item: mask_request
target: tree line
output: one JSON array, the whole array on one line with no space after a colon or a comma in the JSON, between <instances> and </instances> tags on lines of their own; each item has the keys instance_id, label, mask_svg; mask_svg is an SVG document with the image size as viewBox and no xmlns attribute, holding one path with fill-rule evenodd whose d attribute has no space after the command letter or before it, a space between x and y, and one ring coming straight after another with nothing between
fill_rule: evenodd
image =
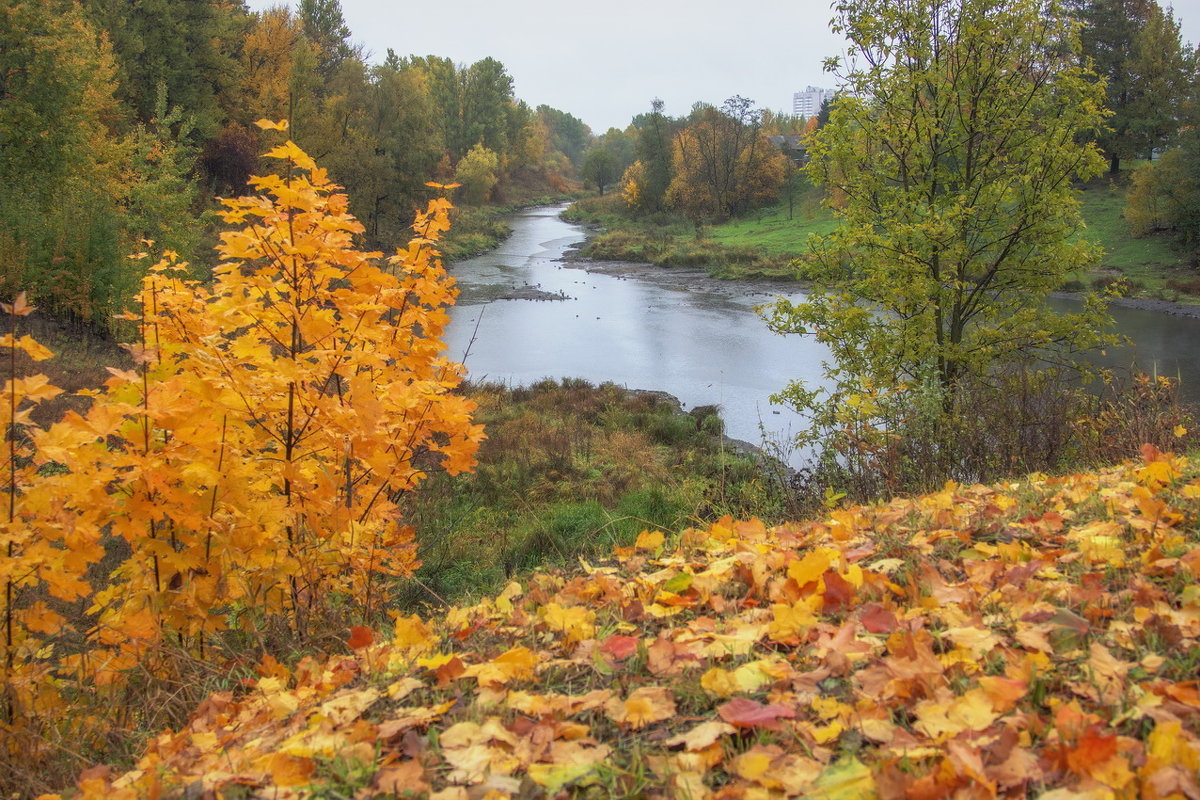
<instances>
[{"instance_id":1,"label":"tree line","mask_svg":"<svg viewBox=\"0 0 1200 800\"><path fill-rule=\"evenodd\" d=\"M319 159L351 196L351 211L366 225L366 244L389 250L407 240L414 211L433 196L426 182L462 182L458 197L467 203L508 202L562 191L575 183L591 133L581 120L545 105L534 109L514 95L512 78L500 62L489 57L466 66L435 55L401 57L391 50L376 64L353 42L338 0L301 0L296 11L281 6L253 14L241 0L134 0L20 0L0 6L0 219L0 292L9 297L24 289L45 309L82 319L105 320L131 297L141 276L125 254L141 249L143 239L198 262L211 250L215 198L238 195L260 165L261 133L252 123L261 118L291 120L290 137Z\"/></svg>"},{"instance_id":2,"label":"tree line","mask_svg":"<svg viewBox=\"0 0 1200 800\"><path fill-rule=\"evenodd\" d=\"M719 106L697 102L688 115L676 119L666 114L662 100L652 100L650 112L637 115L623 132L613 128L596 140L583 162L583 177L603 194L607 186L619 186L626 208L635 215L650 216L664 212L680 212L697 225L725 220L778 201L782 191L795 174L794 165L782 149L766 139L770 134L797 135L810 131L817 122L756 108L753 100L735 94Z\"/></svg>"},{"instance_id":3,"label":"tree line","mask_svg":"<svg viewBox=\"0 0 1200 800\"><path fill-rule=\"evenodd\" d=\"M1179 22L1153 0L1074 0L1063 7L1064 19L1079 27L1078 49L1072 56L1085 71L1086 80L1103 86L1104 119L1092 130L1080 133L1096 144L1108 167L1107 176L1131 182L1125 215L1135 236L1160 232L1174 237L1195 258L1200 258L1200 87L1197 73L1200 63L1195 46L1182 40ZM648 217L663 212L680 212L699 224L727 219L794 193L810 136L829 120L833 103L827 102L816 117L808 119L754 108L753 102L736 95L718 107L698 102L685 117L668 117L661 101L654 101L649 112L636 116L625 130L612 129L594 140L583 161L583 177L603 194L608 187L619 186L630 212ZM794 159L784 158L762 138L771 135L800 136L800 148L786 148Z\"/></svg>"}]
</instances>

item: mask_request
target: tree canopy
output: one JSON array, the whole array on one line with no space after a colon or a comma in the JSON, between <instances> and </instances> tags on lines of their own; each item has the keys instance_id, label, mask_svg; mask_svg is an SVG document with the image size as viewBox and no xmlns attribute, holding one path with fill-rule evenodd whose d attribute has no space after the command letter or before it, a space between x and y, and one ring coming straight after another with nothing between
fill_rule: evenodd
<instances>
[{"instance_id":1,"label":"tree canopy","mask_svg":"<svg viewBox=\"0 0 1200 800\"><path fill-rule=\"evenodd\" d=\"M1111 112L1097 140L1109 161L1109 172L1118 173L1122 159L1149 158L1153 149L1165 145L1180 125L1182 109L1188 91L1191 56L1182 45L1179 23L1154 0L1082 0L1076 13L1083 24L1081 31L1082 50L1105 85L1107 106Z\"/></svg>"},{"instance_id":2,"label":"tree canopy","mask_svg":"<svg viewBox=\"0 0 1200 800\"><path fill-rule=\"evenodd\" d=\"M954 411L956 389L963 380L986 385L1007 369L1035 358L1058 359L1096 343L1097 313L1058 315L1042 303L1068 272L1089 265L1097 255L1089 244L1071 235L1082 225L1071 181L1097 174L1104 166L1096 147L1085 139L1102 121L1102 89L1081 66L1072 20L1054 0L855 0L838 4L835 28L852 42L850 60L830 65L844 85L828 121L811 139L808 175L841 201L835 211L844 223L834 232L818 239L799 267L815 288L804 303L779 302L767 312L769 323L780 333L813 333L832 350L830 401L838 404L863 391L931 385L947 411ZM817 395L794 383L780 398L803 408L819 406Z\"/></svg>"},{"instance_id":3,"label":"tree canopy","mask_svg":"<svg viewBox=\"0 0 1200 800\"><path fill-rule=\"evenodd\" d=\"M674 138L673 177L668 188L667 201L697 222L724 219L776 200L787 172L787 158L764 139L761 130L761 113L747 97L735 96L725 101L719 109L709 106L698 106L693 112L691 122Z\"/></svg>"},{"instance_id":4,"label":"tree canopy","mask_svg":"<svg viewBox=\"0 0 1200 800\"><path fill-rule=\"evenodd\" d=\"M0 254L6 258L1 297L26 289L42 309L103 321L127 302L142 269L123 257L148 237L198 263L197 274L205 274L213 259L196 245L212 232L216 197L241 195L259 165L259 119L289 119L292 139L318 157L351 198L351 211L365 222L368 244L388 250L407 241L414 212L437 193L426 183L452 181L458 162L479 144L495 155L493 194L510 202L577 188L582 152L593 143L588 127L570 115L545 106L536 113L514 96L512 79L502 62L487 57L467 66L438 56L400 58L391 50L383 64L372 65L351 37L339 0L302 0L294 11L283 5L251 13L241 0L78 0L18 0L0 5L0 205Z\"/></svg>"}]
</instances>

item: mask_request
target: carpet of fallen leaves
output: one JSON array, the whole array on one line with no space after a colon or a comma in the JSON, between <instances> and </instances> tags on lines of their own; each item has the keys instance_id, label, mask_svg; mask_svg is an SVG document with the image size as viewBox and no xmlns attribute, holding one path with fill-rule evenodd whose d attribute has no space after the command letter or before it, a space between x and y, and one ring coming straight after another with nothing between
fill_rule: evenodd
<instances>
[{"instance_id":1,"label":"carpet of fallen leaves","mask_svg":"<svg viewBox=\"0 0 1200 800\"><path fill-rule=\"evenodd\" d=\"M242 691L214 694L197 709L188 728L158 736L131 773L90 770L78 782L85 797L209 796L322 797L428 796L440 800L550 796L909 798L1200 798L1200 480L1187 461L1146 447L1141 460L1095 473L988 486L949 485L938 494L834 511L824 520L776 526L727 520L671 538L648 532L608 561L512 583L497 597L428 618L399 617L386 637L359 628L348 632L351 654L286 668L269 660Z\"/></svg>"}]
</instances>

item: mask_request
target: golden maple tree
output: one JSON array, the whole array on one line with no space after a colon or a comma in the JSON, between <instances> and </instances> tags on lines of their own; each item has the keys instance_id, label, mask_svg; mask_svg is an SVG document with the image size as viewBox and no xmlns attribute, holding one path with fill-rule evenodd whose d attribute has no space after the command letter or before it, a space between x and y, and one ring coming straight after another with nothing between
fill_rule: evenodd
<instances>
[{"instance_id":1,"label":"golden maple tree","mask_svg":"<svg viewBox=\"0 0 1200 800\"><path fill-rule=\"evenodd\" d=\"M483 427L471 423L472 403L456 392L464 370L444 357L441 337L455 292L434 247L448 226L449 201L436 199L416 218L412 242L392 257L357 250L352 241L363 228L347 211L347 199L306 154L290 141L266 154L282 163L281 173L252 179L257 195L227 200L219 264L211 283L196 282L170 252L147 271L132 319L139 331L130 371L117 369L85 413L72 412L44 431L28 423L28 402L54 395L42 376L8 380L10 509L4 533L4 689L8 726L18 726L54 705L65 680L98 688L120 682L128 670L170 671L179 651L202 656L214 637L232 625L252 630L282 614L300 636L329 597L340 597L366 615L387 598L390 578L409 575L418 564L413 531L402 519L396 502L433 468L455 473L472 468ZM86 646L69 646L62 603L86 599ZM16 338L15 319L26 310L20 299L10 309L15 329L0 344L38 359L50 354L27 337ZM98 562L111 550L124 556L95 591L89 582Z\"/></svg>"}]
</instances>

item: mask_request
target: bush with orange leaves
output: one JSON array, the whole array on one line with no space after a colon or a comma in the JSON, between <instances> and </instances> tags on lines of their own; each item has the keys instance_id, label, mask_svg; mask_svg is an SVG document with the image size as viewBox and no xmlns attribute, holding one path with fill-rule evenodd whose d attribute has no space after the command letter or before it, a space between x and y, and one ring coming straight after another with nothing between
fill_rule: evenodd
<instances>
[{"instance_id":1,"label":"bush with orange leaves","mask_svg":"<svg viewBox=\"0 0 1200 800\"><path fill-rule=\"evenodd\" d=\"M9 377L3 397L9 432L8 515L0 530L6 557L0 570L1 722L10 733L63 705L64 694L119 685L133 668L168 674L179 652L203 656L218 634L234 625L252 632L273 619L285 619L301 637L327 598L335 597L369 612L387 598L390 577L410 575L417 563L413 531L401 520L396 501L435 467L454 473L471 469L483 428L470 422L473 404L456 392L464 370L443 356L442 334L456 293L434 247L448 223L449 201L436 199L417 218L409 247L388 258L354 249L353 238L363 227L347 212L347 199L306 154L290 141L266 154L283 162L282 174L253 178L257 196L225 201L224 219L235 228L222 236L220 265L210 285L189 279L187 266L170 253L147 271L133 319L140 333L131 370L116 370L85 414L72 413L45 430L29 421L28 406L57 392L39 377ZM16 319L29 310L22 299L7 308L14 325L0 346L38 359L48 354L28 337L17 337ZM122 556L111 572L97 566Z\"/></svg>"}]
</instances>

